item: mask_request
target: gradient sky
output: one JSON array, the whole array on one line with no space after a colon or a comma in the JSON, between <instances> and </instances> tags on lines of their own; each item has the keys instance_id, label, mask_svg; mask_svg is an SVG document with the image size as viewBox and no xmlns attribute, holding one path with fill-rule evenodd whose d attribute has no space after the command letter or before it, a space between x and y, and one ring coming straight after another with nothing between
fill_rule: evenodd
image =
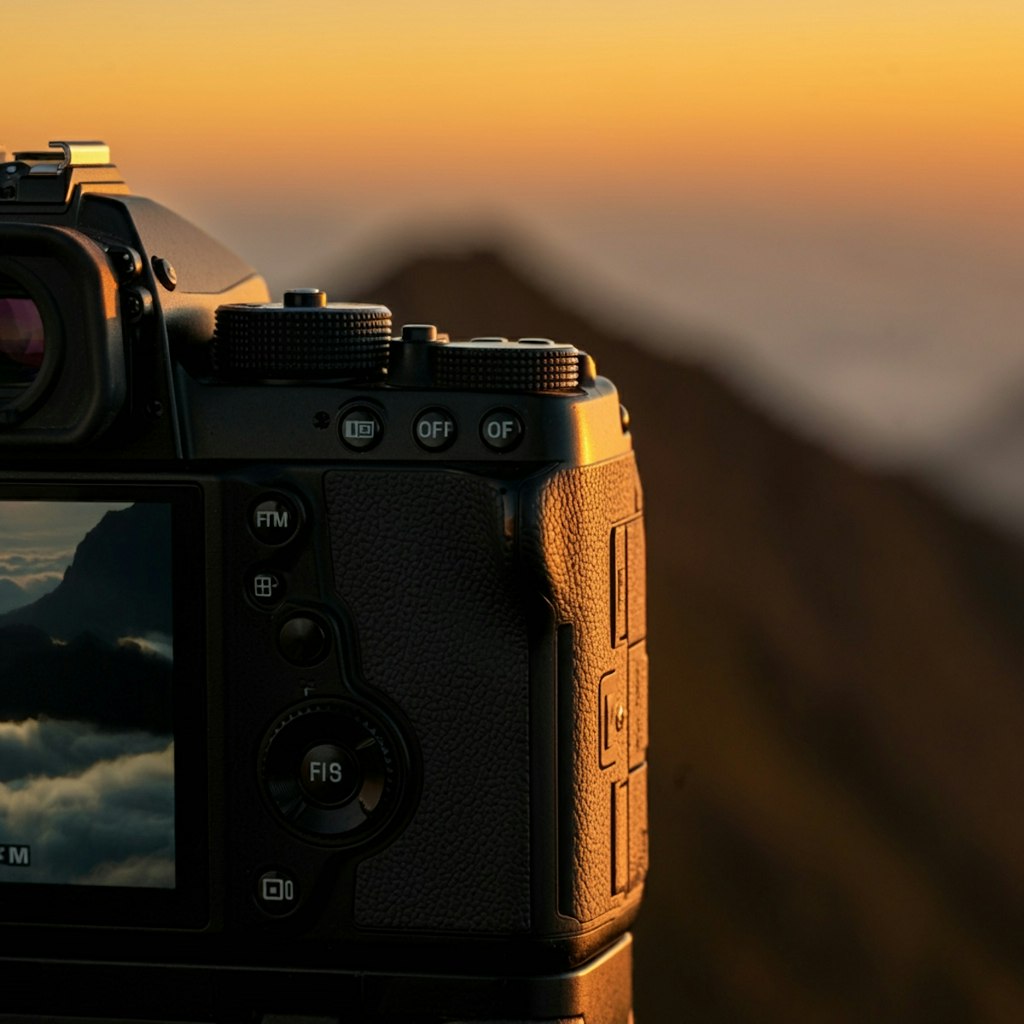
<instances>
[{"instance_id":1,"label":"gradient sky","mask_svg":"<svg viewBox=\"0 0 1024 1024\"><path fill-rule=\"evenodd\" d=\"M320 283L322 268L347 267L356 279L384 238L383 259L423 233L435 241L492 225L521 227L549 256L537 266L588 299L648 311L666 338L693 336L692 325L715 341L699 352L807 428L867 458L977 467L995 446L977 441L1024 394L1024 187L1024 5L1018 0L777 0L632 0L520 0L503 4L379 0L372 4L262 0L125 6L109 0L9 4L0 27L0 65L7 83L0 138L11 149L43 146L52 138L104 138L135 191L159 199L218 235L265 273L274 289ZM1010 476L998 460L972 486L1005 489Z\"/></svg>"},{"instance_id":2,"label":"gradient sky","mask_svg":"<svg viewBox=\"0 0 1024 1024\"><path fill-rule=\"evenodd\" d=\"M332 191L340 171L347 187L372 192L408 184L424 191L556 191L597 196L637 187L668 195L700 188L810 188L828 195L867 193L961 204L1018 202L1024 163L1024 5L1006 0L904 0L900 3L725 0L719 3L522 0L508 4L381 2L369 5L329 2L177 3L126 8L109 0L50 0L5 9L0 64L21 102L8 93L0 129L7 144L44 143L52 133L111 138L134 175L176 187L198 180L218 191L265 189L301 168L311 190ZM254 159L278 166L270 181L243 172Z\"/></svg>"}]
</instances>

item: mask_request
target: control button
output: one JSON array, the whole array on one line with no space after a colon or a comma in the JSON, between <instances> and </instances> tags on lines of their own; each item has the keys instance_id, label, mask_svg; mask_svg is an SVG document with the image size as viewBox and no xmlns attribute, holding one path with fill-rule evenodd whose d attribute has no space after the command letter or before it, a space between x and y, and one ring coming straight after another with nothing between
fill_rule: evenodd
<instances>
[{"instance_id":1,"label":"control button","mask_svg":"<svg viewBox=\"0 0 1024 1024\"><path fill-rule=\"evenodd\" d=\"M436 326L424 324L407 324L402 326L402 333L401 337L403 342L433 342L438 340L438 334Z\"/></svg>"},{"instance_id":2,"label":"control button","mask_svg":"<svg viewBox=\"0 0 1024 1024\"><path fill-rule=\"evenodd\" d=\"M450 413L440 408L433 408L423 412L417 417L414 427L414 436L422 448L432 451L440 451L449 447L455 441L457 434L456 422Z\"/></svg>"},{"instance_id":3,"label":"control button","mask_svg":"<svg viewBox=\"0 0 1024 1024\"><path fill-rule=\"evenodd\" d=\"M136 323L153 311L153 297L147 288L137 287L123 291L123 297L125 313L130 322Z\"/></svg>"},{"instance_id":4,"label":"control button","mask_svg":"<svg viewBox=\"0 0 1024 1024\"><path fill-rule=\"evenodd\" d=\"M266 545L279 546L293 539L301 524L299 509L296 503L284 495L275 494L266 496L260 500L251 508L249 522L251 532L257 540Z\"/></svg>"},{"instance_id":5,"label":"control button","mask_svg":"<svg viewBox=\"0 0 1024 1024\"><path fill-rule=\"evenodd\" d=\"M279 870L268 870L263 873L257 881L254 897L259 908L268 915L283 916L293 911L299 904L299 888L293 876L287 872Z\"/></svg>"},{"instance_id":6,"label":"control button","mask_svg":"<svg viewBox=\"0 0 1024 1024\"><path fill-rule=\"evenodd\" d=\"M311 666L324 659L329 649L329 635L326 627L319 621L306 615L296 615L286 621L279 631L278 638L279 649L284 658L291 663L298 666Z\"/></svg>"},{"instance_id":7,"label":"control button","mask_svg":"<svg viewBox=\"0 0 1024 1024\"><path fill-rule=\"evenodd\" d=\"M381 438L383 427L379 415L370 407L360 406L347 410L342 417L339 426L339 434L342 441L349 448L355 450L367 450L375 446Z\"/></svg>"},{"instance_id":8,"label":"control button","mask_svg":"<svg viewBox=\"0 0 1024 1024\"><path fill-rule=\"evenodd\" d=\"M627 718L626 695L623 691L619 673L613 670L600 680L599 693L599 763L603 769L622 762L623 753L627 748Z\"/></svg>"},{"instance_id":9,"label":"control button","mask_svg":"<svg viewBox=\"0 0 1024 1024\"><path fill-rule=\"evenodd\" d=\"M628 887L630 870L629 855L629 785L628 781L612 784L612 831L611 838L612 860L611 869L613 894L624 892Z\"/></svg>"},{"instance_id":10,"label":"control button","mask_svg":"<svg viewBox=\"0 0 1024 1024\"><path fill-rule=\"evenodd\" d=\"M303 308L308 309L326 307L328 303L328 295L319 288L295 288L284 292L283 307L291 309Z\"/></svg>"},{"instance_id":11,"label":"control button","mask_svg":"<svg viewBox=\"0 0 1024 1024\"><path fill-rule=\"evenodd\" d=\"M395 755L395 744L362 707L345 701L325 700L302 705L285 714L266 737L261 755L260 772L265 794L283 821L300 832L345 843L357 842L386 825L395 809L401 774Z\"/></svg>"},{"instance_id":12,"label":"control button","mask_svg":"<svg viewBox=\"0 0 1024 1024\"><path fill-rule=\"evenodd\" d=\"M126 282L136 278L140 275L143 267L142 257L136 250L128 246L120 245L115 245L107 248L107 254L120 281Z\"/></svg>"},{"instance_id":13,"label":"control button","mask_svg":"<svg viewBox=\"0 0 1024 1024\"><path fill-rule=\"evenodd\" d=\"M498 409L490 412L483 418L480 428L481 436L485 444L494 451L504 452L512 450L520 443L524 433L524 427L521 420L513 411L506 409Z\"/></svg>"},{"instance_id":14,"label":"control button","mask_svg":"<svg viewBox=\"0 0 1024 1024\"><path fill-rule=\"evenodd\" d=\"M611 553L611 575L612 647L616 647L628 638L628 598L629 594L628 551L628 531L625 523L614 527L612 532Z\"/></svg>"},{"instance_id":15,"label":"control button","mask_svg":"<svg viewBox=\"0 0 1024 1024\"><path fill-rule=\"evenodd\" d=\"M302 760L299 772L300 788L307 798L323 807L339 806L351 800L361 788L362 780L358 763L354 755L345 748L333 743L320 743L308 750Z\"/></svg>"},{"instance_id":16,"label":"control button","mask_svg":"<svg viewBox=\"0 0 1024 1024\"><path fill-rule=\"evenodd\" d=\"M627 523L628 573L628 634L630 641L636 641L646 636L646 589L645 585L646 551L644 524L642 517L637 517Z\"/></svg>"},{"instance_id":17,"label":"control button","mask_svg":"<svg viewBox=\"0 0 1024 1024\"><path fill-rule=\"evenodd\" d=\"M178 284L178 280L175 268L166 258L154 256L152 259L152 264L156 278L165 289L169 291L175 290Z\"/></svg>"},{"instance_id":18,"label":"control button","mask_svg":"<svg viewBox=\"0 0 1024 1024\"><path fill-rule=\"evenodd\" d=\"M645 764L630 773L628 781L629 855L629 888L633 889L642 883L646 875L649 856L648 822L647 769Z\"/></svg>"},{"instance_id":19,"label":"control button","mask_svg":"<svg viewBox=\"0 0 1024 1024\"><path fill-rule=\"evenodd\" d=\"M247 576L246 591L251 600L262 607L274 607L282 601L286 594L286 587L283 577L274 572L260 569L249 571Z\"/></svg>"},{"instance_id":20,"label":"control button","mask_svg":"<svg viewBox=\"0 0 1024 1024\"><path fill-rule=\"evenodd\" d=\"M645 641L642 640L628 650L628 697L629 755L630 767L634 768L645 761L648 744L648 660Z\"/></svg>"}]
</instances>

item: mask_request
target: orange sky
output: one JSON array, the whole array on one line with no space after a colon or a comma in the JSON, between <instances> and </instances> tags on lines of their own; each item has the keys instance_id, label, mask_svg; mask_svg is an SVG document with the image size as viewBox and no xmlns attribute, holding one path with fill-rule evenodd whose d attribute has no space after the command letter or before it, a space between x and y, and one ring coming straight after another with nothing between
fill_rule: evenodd
<instances>
[{"instance_id":1,"label":"orange sky","mask_svg":"<svg viewBox=\"0 0 1024 1024\"><path fill-rule=\"evenodd\" d=\"M5 9L0 38L0 64L7 80L23 83L0 115L0 139L10 147L44 144L51 136L105 137L128 174L148 187L226 191L267 186L240 169L252 159L301 160L310 193L327 193L343 178L346 188L377 195L390 189L419 190L426 196L508 192L526 198L538 193L601 197L769 190L833 197L962 206L1019 203L1024 167L1024 3L987 0L904 0L900 3L725 0L719 3L588 0L517 0L513 3L379 1L371 5L318 2L178 3L130 10L109 0L52 0Z\"/></svg>"}]
</instances>

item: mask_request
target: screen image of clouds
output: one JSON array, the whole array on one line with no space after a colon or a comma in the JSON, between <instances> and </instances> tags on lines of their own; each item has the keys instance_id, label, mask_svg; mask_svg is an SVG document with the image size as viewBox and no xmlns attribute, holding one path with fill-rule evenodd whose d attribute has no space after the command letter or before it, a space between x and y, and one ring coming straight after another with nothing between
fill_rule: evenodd
<instances>
[{"instance_id":1,"label":"screen image of clouds","mask_svg":"<svg viewBox=\"0 0 1024 1024\"><path fill-rule=\"evenodd\" d=\"M4 501L0 503L0 851L0 882L171 888L175 886L174 749L172 710L173 628L171 508L161 503L134 503Z\"/></svg>"}]
</instances>

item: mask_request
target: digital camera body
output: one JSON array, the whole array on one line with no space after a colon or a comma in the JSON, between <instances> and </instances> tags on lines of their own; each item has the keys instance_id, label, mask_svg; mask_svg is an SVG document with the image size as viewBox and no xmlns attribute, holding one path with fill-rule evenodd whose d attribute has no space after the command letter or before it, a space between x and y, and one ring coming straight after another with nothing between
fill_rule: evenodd
<instances>
[{"instance_id":1,"label":"digital camera body","mask_svg":"<svg viewBox=\"0 0 1024 1024\"><path fill-rule=\"evenodd\" d=\"M630 935L647 868L647 677L643 508L627 418L614 387L580 350L541 339L452 341L429 325L407 325L394 337L386 307L330 303L315 289L299 289L271 304L263 280L236 256L165 208L129 193L102 143L52 143L52 151L14 155L0 163L0 964L20 978L0 1009L23 1020L93 1018L114 1020L563 1021L624 1024L631 1018Z\"/></svg>"}]
</instances>

